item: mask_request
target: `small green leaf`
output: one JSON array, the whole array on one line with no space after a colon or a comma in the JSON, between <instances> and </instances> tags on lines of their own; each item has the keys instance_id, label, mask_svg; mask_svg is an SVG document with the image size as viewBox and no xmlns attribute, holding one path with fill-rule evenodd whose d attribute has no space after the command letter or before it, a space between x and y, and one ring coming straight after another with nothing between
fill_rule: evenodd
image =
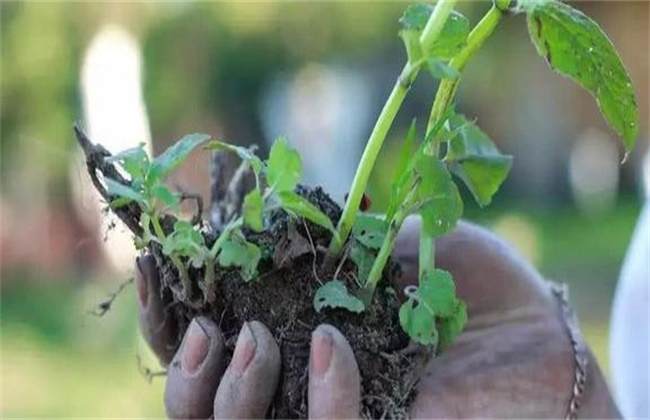
<instances>
[{"instance_id":1,"label":"small green leaf","mask_svg":"<svg viewBox=\"0 0 650 420\"><path fill-rule=\"evenodd\" d=\"M361 213L356 216L352 230L352 234L355 239L367 247L373 249L377 249L381 248L387 233L389 225L382 217L378 217L378 215L364 214Z\"/></svg>"},{"instance_id":2,"label":"small green leaf","mask_svg":"<svg viewBox=\"0 0 650 420\"><path fill-rule=\"evenodd\" d=\"M282 191L277 194L283 209L288 212L304 218L314 223L327 229L332 232L335 232L334 225L327 215L322 212L319 208L306 199L292 191Z\"/></svg>"},{"instance_id":3,"label":"small green leaf","mask_svg":"<svg viewBox=\"0 0 650 420\"><path fill-rule=\"evenodd\" d=\"M263 163L259 157L255 155L251 149L243 147L237 146L224 142L216 140L212 140L204 147L208 150L222 150L237 154L241 160L248 162L255 173L259 175L263 168Z\"/></svg>"},{"instance_id":4,"label":"small green leaf","mask_svg":"<svg viewBox=\"0 0 650 420\"><path fill-rule=\"evenodd\" d=\"M123 169L131 176L132 180L144 180L145 175L149 169L150 163L149 157L144 149L145 144L141 143L138 147L131 148L109 157L105 160L108 162L120 162Z\"/></svg>"},{"instance_id":5,"label":"small green leaf","mask_svg":"<svg viewBox=\"0 0 650 420\"><path fill-rule=\"evenodd\" d=\"M209 140L210 136L206 134L191 134L184 137L164 151L161 155L154 159L152 163L147 176L149 185L153 185L154 182L163 178L177 168L196 147Z\"/></svg>"},{"instance_id":6,"label":"small green leaf","mask_svg":"<svg viewBox=\"0 0 650 420\"><path fill-rule=\"evenodd\" d=\"M180 200L178 194L173 192L166 186L162 184L158 184L152 188L151 193L154 197L161 201L164 205L173 210L178 211L180 207Z\"/></svg>"},{"instance_id":7,"label":"small green leaf","mask_svg":"<svg viewBox=\"0 0 650 420\"><path fill-rule=\"evenodd\" d=\"M420 285L416 292L412 293L408 301L403 304L399 312L400 323L405 332L415 341L427 345L431 344L436 345L438 341L438 333L434 322L437 317L453 317L457 310L454 284L450 274L443 270L425 271L420 279Z\"/></svg>"},{"instance_id":8,"label":"small green leaf","mask_svg":"<svg viewBox=\"0 0 650 420\"><path fill-rule=\"evenodd\" d=\"M410 299L401 305L399 312L399 319L401 327L409 336L412 340L423 345L436 345L438 340L438 334L434 324L434 318L426 307L413 299Z\"/></svg>"},{"instance_id":9,"label":"small green leaf","mask_svg":"<svg viewBox=\"0 0 650 420\"><path fill-rule=\"evenodd\" d=\"M438 59L431 59L427 61L427 67L430 73L434 78L439 79L454 79L460 77L460 72L443 61Z\"/></svg>"},{"instance_id":10,"label":"small green leaf","mask_svg":"<svg viewBox=\"0 0 650 420\"><path fill-rule=\"evenodd\" d=\"M257 275L257 267L261 257L261 251L259 247L247 241L240 235L233 234L222 245L218 258L219 264L223 267L237 266L241 268L241 272L242 278L246 281L252 281Z\"/></svg>"},{"instance_id":11,"label":"small green leaf","mask_svg":"<svg viewBox=\"0 0 650 420\"><path fill-rule=\"evenodd\" d=\"M349 293L344 283L338 280L332 280L327 282L316 291L313 304L317 312L321 312L322 309L326 307L335 308L344 308L352 312L359 313L365 309L362 301Z\"/></svg>"},{"instance_id":12,"label":"small green leaf","mask_svg":"<svg viewBox=\"0 0 650 420\"><path fill-rule=\"evenodd\" d=\"M467 321L466 304L461 300L457 299L455 303L453 311L450 316L444 317L437 320L437 323L439 335L439 342L438 349L443 350L450 345L453 341L462 331Z\"/></svg>"},{"instance_id":13,"label":"small green leaf","mask_svg":"<svg viewBox=\"0 0 650 420\"><path fill-rule=\"evenodd\" d=\"M627 152L632 148L637 138L639 127L639 115L631 80L613 45L601 28L593 20L566 4L556 1L550 2L536 2L526 7L529 34L538 52L554 70L572 79L590 92L595 98L607 122L622 138Z\"/></svg>"},{"instance_id":14,"label":"small green leaf","mask_svg":"<svg viewBox=\"0 0 650 420\"><path fill-rule=\"evenodd\" d=\"M457 54L465 45L469 31L469 22L460 12L452 11L435 42L425 51L422 50L422 46L420 42L420 36L434 8L432 5L424 4L416 4L408 7L404 14L400 19L401 28L399 35L402 39L406 48L409 63L414 64L423 58L447 61Z\"/></svg>"},{"instance_id":15,"label":"small green leaf","mask_svg":"<svg viewBox=\"0 0 650 420\"><path fill-rule=\"evenodd\" d=\"M469 22L465 16L458 12L452 11L443 28L437 40L434 42L429 50L424 52L427 55L442 60L447 61L454 57L465 46L470 29Z\"/></svg>"},{"instance_id":16,"label":"small green leaf","mask_svg":"<svg viewBox=\"0 0 650 420\"><path fill-rule=\"evenodd\" d=\"M289 145L286 138L280 137L273 143L267 163L267 178L268 184L278 192L289 191L293 191L300 179L302 168L300 157L297 151Z\"/></svg>"},{"instance_id":17,"label":"small green leaf","mask_svg":"<svg viewBox=\"0 0 650 420\"><path fill-rule=\"evenodd\" d=\"M479 205L484 206L490 203L493 196L498 190L505 179L512 165L512 157L508 155L502 155L492 141L478 126L461 115L456 115L450 119L450 126L457 132L450 141L446 159L449 169L460 178L470 191Z\"/></svg>"},{"instance_id":18,"label":"small green leaf","mask_svg":"<svg viewBox=\"0 0 650 420\"><path fill-rule=\"evenodd\" d=\"M427 236L434 237L440 236L452 231L463 212L463 203L457 188L444 164L438 158L426 156L418 163L418 171L421 177L421 182L419 188L419 200L423 203L420 209L423 231Z\"/></svg>"},{"instance_id":19,"label":"small green leaf","mask_svg":"<svg viewBox=\"0 0 650 420\"><path fill-rule=\"evenodd\" d=\"M409 6L399 20L399 22L403 30L409 30L422 31L435 7L429 4L414 4Z\"/></svg>"},{"instance_id":20,"label":"small green leaf","mask_svg":"<svg viewBox=\"0 0 650 420\"><path fill-rule=\"evenodd\" d=\"M357 267L357 282L360 284L366 284L370 272L374 263L376 256L371 250L357 241L352 241L350 246L349 257L354 262Z\"/></svg>"},{"instance_id":21,"label":"small green leaf","mask_svg":"<svg viewBox=\"0 0 650 420\"><path fill-rule=\"evenodd\" d=\"M176 255L190 258L191 264L198 268L202 266L208 251L205 245L205 241L202 234L192 226L189 222L182 220L177 220L175 224L172 233L166 237L163 243L163 253L167 255Z\"/></svg>"},{"instance_id":22,"label":"small green leaf","mask_svg":"<svg viewBox=\"0 0 650 420\"><path fill-rule=\"evenodd\" d=\"M242 213L243 211L244 222L256 232L261 232L263 229L263 219L262 215L263 209L263 200L262 195L259 189L255 188L246 195L244 199Z\"/></svg>"},{"instance_id":23,"label":"small green leaf","mask_svg":"<svg viewBox=\"0 0 650 420\"><path fill-rule=\"evenodd\" d=\"M107 189L107 195L118 198L111 203L112 206L114 202L117 207L123 206L127 204L132 201L134 201L144 206L145 204L145 199L143 195L129 187L115 181L109 178L105 178L105 181Z\"/></svg>"}]
</instances>

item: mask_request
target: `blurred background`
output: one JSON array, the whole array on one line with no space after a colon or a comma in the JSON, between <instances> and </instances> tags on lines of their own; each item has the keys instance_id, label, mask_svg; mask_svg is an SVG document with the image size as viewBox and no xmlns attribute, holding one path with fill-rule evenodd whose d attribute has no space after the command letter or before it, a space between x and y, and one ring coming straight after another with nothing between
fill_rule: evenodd
<instances>
[{"instance_id":1,"label":"blurred background","mask_svg":"<svg viewBox=\"0 0 650 420\"><path fill-rule=\"evenodd\" d=\"M92 139L115 151L145 141L156 154L186 133L203 132L241 144L259 144L263 156L274 137L283 133L304 154L306 183L323 185L341 202L367 137L405 59L396 23L408 3L398 2L218 2L102 2L0 2L1 94L0 145L0 204L2 371L2 417L163 417L162 394L164 379L145 380L136 359L156 371L158 367L139 338L135 294L131 285L116 300L111 311L101 318L88 314L132 274L133 248L122 225L110 231L82 166L71 128L74 121L82 121ZM643 202L642 166L648 143L649 3L634 1L574 3L601 24L617 48L632 77L640 108L641 128L637 146L625 165L617 137L607 128L592 97L569 81L553 73L533 49L522 17L508 17L467 68L456 108L477 121L505 152L515 155L513 171L491 206L481 211L465 193L466 217L501 233L550 279L568 283L585 334L605 372L608 368L607 341L612 297L625 253ZM437 83L424 73L416 82L396 120L371 181L372 210L381 211L387 203L395 154L412 117L425 123ZM175 187L209 196L209 155L197 153L170 180ZM458 8L475 23L490 5L485 2L462 2Z\"/></svg>"}]
</instances>

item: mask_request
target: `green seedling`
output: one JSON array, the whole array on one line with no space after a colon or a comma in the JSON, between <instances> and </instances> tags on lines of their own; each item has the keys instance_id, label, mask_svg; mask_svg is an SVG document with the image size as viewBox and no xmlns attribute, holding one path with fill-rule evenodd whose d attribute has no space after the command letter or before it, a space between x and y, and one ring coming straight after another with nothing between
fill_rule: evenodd
<instances>
[{"instance_id":1,"label":"green seedling","mask_svg":"<svg viewBox=\"0 0 650 420\"><path fill-rule=\"evenodd\" d=\"M420 4L409 7L401 18L399 35L405 46L407 60L380 114L368 140L337 227L317 206L295 192L302 170L300 156L282 137L273 144L268 160L263 161L248 149L213 140L205 146L211 150L226 150L237 154L256 176L256 187L244 197L241 214L226 222L213 244L207 244L198 227L179 219L169 234L163 231L160 221L162 211L178 211L180 197L163 185L164 177L182 161L192 149L207 142L207 135L189 135L151 162L142 148L131 149L112 157L131 178L130 186L105 179L113 208L136 202L141 209L143 234L139 244L159 243L178 269L186 293L192 290L185 263L205 271L202 288L208 301L214 298L214 265L237 268L246 282L255 279L262 251L246 238L246 232L260 232L266 229L269 212L279 209L323 227L332 233L328 258L340 261L339 268L347 257L356 264L355 285L351 291L337 274L318 289L314 297L315 311L341 307L355 313L361 313L372 303L393 249L398 232L408 215L419 214L422 221L419 251L419 285L405 289L406 300L399 311L399 321L405 332L416 342L443 350L462 330L467 320L466 305L457 298L451 273L436 268L433 260L435 239L452 231L464 211L458 185L463 183L480 207L489 204L510 170L512 157L501 154L491 139L472 119L455 112L452 103L465 67L506 15L525 17L531 39L537 51L555 71L574 80L594 96L607 123L620 135L627 154L634 145L638 132L638 110L629 76L610 41L597 24L580 12L557 0L495 0L486 15L472 28L468 19L454 9L458 0L440 0L434 5ZM422 69L440 82L424 132L419 134L414 120L405 138L396 164L389 205L384 215L359 214L359 207L377 156L406 95ZM381 291L396 295L391 287Z\"/></svg>"}]
</instances>

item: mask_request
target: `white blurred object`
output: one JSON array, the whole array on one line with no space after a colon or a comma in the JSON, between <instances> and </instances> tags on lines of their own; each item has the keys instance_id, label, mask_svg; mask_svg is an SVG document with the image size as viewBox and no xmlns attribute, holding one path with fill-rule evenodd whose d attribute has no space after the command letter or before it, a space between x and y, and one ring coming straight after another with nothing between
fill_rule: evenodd
<instances>
[{"instance_id":1,"label":"white blurred object","mask_svg":"<svg viewBox=\"0 0 650 420\"><path fill-rule=\"evenodd\" d=\"M618 190L620 158L616 143L603 132L590 128L585 131L577 140L570 155L569 170L569 176L572 194L581 210L587 213L596 213L610 210L615 204Z\"/></svg>"},{"instance_id":2,"label":"white blurred object","mask_svg":"<svg viewBox=\"0 0 650 420\"><path fill-rule=\"evenodd\" d=\"M650 152L644 162L643 175L645 186L646 199L622 268L613 304L610 337L610 359L613 390L618 407L624 418L650 418L649 400L650 396L650 351L649 347L650 333L650 201Z\"/></svg>"},{"instance_id":3,"label":"white blurred object","mask_svg":"<svg viewBox=\"0 0 650 420\"><path fill-rule=\"evenodd\" d=\"M90 44L84 58L81 80L82 101L85 119L85 129L91 141L101 144L113 154L145 142L147 151L151 154L151 137L147 115L142 93L141 54L137 40L122 28L109 24L99 31ZM109 224L116 220L115 216L97 218L104 203L100 202L100 197L91 184L85 172L85 165L81 156L72 178L79 213L87 224L96 226L102 238L106 237L103 248L111 266L116 269L122 271L132 268L136 253L131 234L119 221L117 227L106 234Z\"/></svg>"},{"instance_id":4,"label":"white blurred object","mask_svg":"<svg viewBox=\"0 0 650 420\"><path fill-rule=\"evenodd\" d=\"M261 113L263 126L269 145L277 136L285 135L293 146L299 151L303 161L304 172L303 181L308 185L320 185L325 187L335 200L342 201L352 180L361 151L360 144L364 137L370 110L371 99L368 79L363 74L353 70L314 64L310 64L291 77L279 77L271 86L264 96Z\"/></svg>"}]
</instances>

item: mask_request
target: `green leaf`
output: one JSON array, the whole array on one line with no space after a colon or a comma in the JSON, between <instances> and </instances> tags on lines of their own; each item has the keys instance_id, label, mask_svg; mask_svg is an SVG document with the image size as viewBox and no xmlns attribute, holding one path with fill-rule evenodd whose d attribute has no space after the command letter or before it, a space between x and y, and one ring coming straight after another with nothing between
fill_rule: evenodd
<instances>
[{"instance_id":1,"label":"green leaf","mask_svg":"<svg viewBox=\"0 0 650 420\"><path fill-rule=\"evenodd\" d=\"M191 264L198 268L204 264L204 260L208 252L205 246L205 241L202 234L192 226L189 222L182 220L177 220L175 224L172 233L163 241L163 253L167 255L175 255L189 257Z\"/></svg>"},{"instance_id":2,"label":"green leaf","mask_svg":"<svg viewBox=\"0 0 650 420\"><path fill-rule=\"evenodd\" d=\"M437 317L453 317L457 309L454 284L450 274L443 270L437 270L425 271L420 279L420 284L416 292L412 293L408 301L403 304L399 312L400 323L405 332L415 341L425 345L438 343L438 333L434 322Z\"/></svg>"},{"instance_id":3,"label":"green leaf","mask_svg":"<svg viewBox=\"0 0 650 420\"><path fill-rule=\"evenodd\" d=\"M484 206L490 203L494 194L496 193L507 176L512 165L512 157L508 155L502 155L492 141L478 126L461 115L456 115L450 119L450 124L455 133L449 143L449 147L446 159L449 169L460 178L470 191L479 205Z\"/></svg>"},{"instance_id":4,"label":"green leaf","mask_svg":"<svg viewBox=\"0 0 650 420\"><path fill-rule=\"evenodd\" d=\"M422 31L424 28L430 16L434 9L434 6L427 4L413 4L408 7L400 19L399 22L403 30L409 30Z\"/></svg>"},{"instance_id":5,"label":"green leaf","mask_svg":"<svg viewBox=\"0 0 650 420\"><path fill-rule=\"evenodd\" d=\"M356 241L352 241L350 246L349 257L354 262L357 267L357 282L360 284L366 284L368 278L374 262L376 258L376 254L372 252L369 248Z\"/></svg>"},{"instance_id":6,"label":"green leaf","mask_svg":"<svg viewBox=\"0 0 650 420\"><path fill-rule=\"evenodd\" d=\"M178 194L173 192L166 186L162 184L158 184L153 187L151 191L152 195L159 200L166 206L176 211L178 211L180 207L180 200Z\"/></svg>"},{"instance_id":7,"label":"green leaf","mask_svg":"<svg viewBox=\"0 0 650 420\"><path fill-rule=\"evenodd\" d=\"M369 248L373 249L377 249L381 248L387 233L389 225L383 218L377 215L365 214L360 213L355 218L352 230L352 234L357 241Z\"/></svg>"},{"instance_id":8,"label":"green leaf","mask_svg":"<svg viewBox=\"0 0 650 420\"><path fill-rule=\"evenodd\" d=\"M117 199L112 201L111 205L115 207L120 207L134 201L144 206L145 204L145 200L144 196L140 193L129 187L115 181L109 178L105 178L105 181L107 189L107 194L113 197L117 197Z\"/></svg>"},{"instance_id":9,"label":"green leaf","mask_svg":"<svg viewBox=\"0 0 650 420\"><path fill-rule=\"evenodd\" d=\"M317 312L321 312L322 309L326 307L335 308L344 308L352 312L359 313L365 309L363 302L353 295L349 293L344 283L338 280L332 280L327 282L316 291L313 304Z\"/></svg>"},{"instance_id":10,"label":"green leaf","mask_svg":"<svg viewBox=\"0 0 650 420\"><path fill-rule=\"evenodd\" d=\"M263 219L262 215L263 209L263 200L261 192L258 188L255 188L246 195L244 199L242 211L243 212L244 222L256 232L261 232L263 229Z\"/></svg>"},{"instance_id":11,"label":"green leaf","mask_svg":"<svg viewBox=\"0 0 650 420\"><path fill-rule=\"evenodd\" d=\"M436 345L438 340L438 334L434 324L434 318L425 306L412 299L410 299L401 305L399 312L399 319L401 327L409 336L415 342L425 345Z\"/></svg>"},{"instance_id":12,"label":"green leaf","mask_svg":"<svg viewBox=\"0 0 650 420\"><path fill-rule=\"evenodd\" d=\"M443 61L436 59L431 59L427 61L427 67L430 73L434 78L439 79L454 79L460 77L460 72Z\"/></svg>"},{"instance_id":13,"label":"green leaf","mask_svg":"<svg viewBox=\"0 0 650 420\"><path fill-rule=\"evenodd\" d=\"M257 156L254 153L251 149L243 147L237 146L224 142L216 140L212 140L204 147L208 150L222 150L237 154L240 159L249 163L254 172L258 175L262 171L263 167L263 163L261 159Z\"/></svg>"},{"instance_id":14,"label":"green leaf","mask_svg":"<svg viewBox=\"0 0 650 420\"><path fill-rule=\"evenodd\" d=\"M144 180L145 175L149 169L150 163L149 157L144 149L145 145L146 144L142 143L137 147L131 148L109 157L105 160L108 162L120 162L123 169L131 176L132 180Z\"/></svg>"},{"instance_id":15,"label":"green leaf","mask_svg":"<svg viewBox=\"0 0 650 420\"><path fill-rule=\"evenodd\" d=\"M467 37L469 33L469 21L459 12L453 11L445 23L436 41L431 45L427 51L423 51L420 42L421 33L425 26L435 6L427 4L416 4L408 7L404 14L400 19L400 23L402 28L399 33L405 45L409 63L414 64L423 58L431 59L433 58L444 61L448 61L460 51L466 43Z\"/></svg>"},{"instance_id":16,"label":"green leaf","mask_svg":"<svg viewBox=\"0 0 650 420\"><path fill-rule=\"evenodd\" d=\"M210 136L206 134L191 134L185 136L167 149L152 162L149 172L147 176L149 185L153 185L155 181L163 178L177 168L196 147L209 140Z\"/></svg>"},{"instance_id":17,"label":"green leaf","mask_svg":"<svg viewBox=\"0 0 650 420\"><path fill-rule=\"evenodd\" d=\"M639 127L639 115L631 80L613 45L599 25L582 13L561 2L537 2L527 8L527 17L529 34L539 54L544 57L554 70L570 78L588 90L595 98L601 111L609 125L620 135L627 152L632 148L637 138Z\"/></svg>"},{"instance_id":18,"label":"green leaf","mask_svg":"<svg viewBox=\"0 0 650 420\"><path fill-rule=\"evenodd\" d=\"M429 56L448 61L455 56L465 46L470 29L469 22L465 16L458 12L452 11L443 28L437 40L432 45L429 51L424 52Z\"/></svg>"},{"instance_id":19,"label":"green leaf","mask_svg":"<svg viewBox=\"0 0 650 420\"><path fill-rule=\"evenodd\" d=\"M446 167L440 160L434 157L425 156L418 164L418 171L421 177L421 181L418 193L419 199L423 204L420 209L423 233L431 237L441 236L453 230L463 211L463 204L458 189Z\"/></svg>"},{"instance_id":20,"label":"green leaf","mask_svg":"<svg viewBox=\"0 0 650 420\"><path fill-rule=\"evenodd\" d=\"M335 231L334 225L327 215L322 212L319 208L306 199L292 191L281 191L277 195L284 210L295 215L305 218L313 223L323 227L334 233Z\"/></svg>"},{"instance_id":21,"label":"green leaf","mask_svg":"<svg viewBox=\"0 0 650 420\"><path fill-rule=\"evenodd\" d=\"M272 145L269 158L267 162L267 178L268 184L278 192L289 191L293 191L300 179L302 168L300 157L297 151L289 145L285 137L280 137Z\"/></svg>"},{"instance_id":22,"label":"green leaf","mask_svg":"<svg viewBox=\"0 0 650 420\"><path fill-rule=\"evenodd\" d=\"M218 258L219 264L223 267L237 266L241 268L241 272L242 278L246 281L250 281L257 276L257 267L261 257L261 251L259 247L247 241L240 235L232 234L222 245Z\"/></svg>"},{"instance_id":23,"label":"green leaf","mask_svg":"<svg viewBox=\"0 0 650 420\"><path fill-rule=\"evenodd\" d=\"M453 311L451 315L437 320L437 325L439 336L439 342L438 349L443 350L450 345L453 341L462 331L467 322L466 304L458 298L455 303Z\"/></svg>"}]
</instances>

